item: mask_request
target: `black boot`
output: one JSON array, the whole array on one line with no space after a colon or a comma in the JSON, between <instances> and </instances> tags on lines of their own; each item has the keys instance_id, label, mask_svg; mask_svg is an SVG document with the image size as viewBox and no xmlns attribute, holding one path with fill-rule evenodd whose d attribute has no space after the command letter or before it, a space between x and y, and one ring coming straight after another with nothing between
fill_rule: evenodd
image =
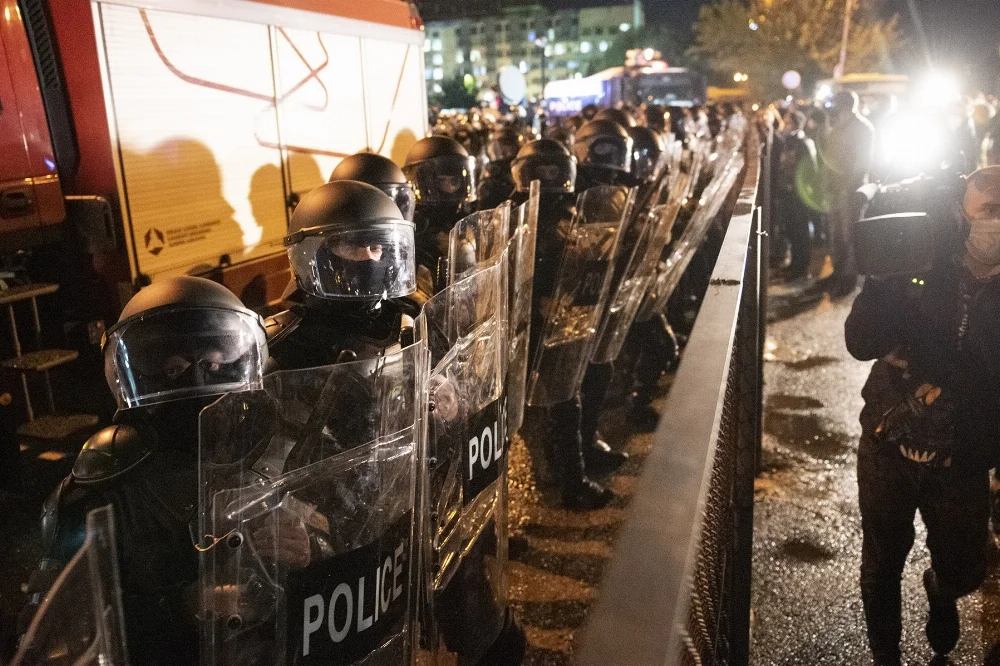
<instances>
[{"instance_id":1,"label":"black boot","mask_svg":"<svg viewBox=\"0 0 1000 666\"><path fill-rule=\"evenodd\" d=\"M527 643L526 635L512 610L508 607L503 629L478 664L478 666L519 666L522 662L526 653Z\"/></svg>"},{"instance_id":2,"label":"black boot","mask_svg":"<svg viewBox=\"0 0 1000 666\"><path fill-rule=\"evenodd\" d=\"M633 431L642 433L653 432L658 424L660 415L652 406L652 397L649 392L642 389L636 389L629 397L630 411L629 422Z\"/></svg>"},{"instance_id":3,"label":"black boot","mask_svg":"<svg viewBox=\"0 0 1000 666\"><path fill-rule=\"evenodd\" d=\"M923 583L927 594L930 607L928 620L925 628L925 632L929 642L936 655L944 656L951 652L957 644L960 634L960 622L955 597L940 588L935 572L929 568L923 573Z\"/></svg>"},{"instance_id":4,"label":"black boot","mask_svg":"<svg viewBox=\"0 0 1000 666\"><path fill-rule=\"evenodd\" d=\"M555 405L549 410L549 436L561 487L563 504L566 509L577 511L592 510L604 507L613 499L614 493L588 478L585 472L584 455L581 432L581 408L579 398L574 399Z\"/></svg>"},{"instance_id":5,"label":"black boot","mask_svg":"<svg viewBox=\"0 0 1000 666\"><path fill-rule=\"evenodd\" d=\"M606 475L618 470L628 459L627 453L613 449L595 433L594 439L584 445L583 452L586 472L593 475Z\"/></svg>"}]
</instances>

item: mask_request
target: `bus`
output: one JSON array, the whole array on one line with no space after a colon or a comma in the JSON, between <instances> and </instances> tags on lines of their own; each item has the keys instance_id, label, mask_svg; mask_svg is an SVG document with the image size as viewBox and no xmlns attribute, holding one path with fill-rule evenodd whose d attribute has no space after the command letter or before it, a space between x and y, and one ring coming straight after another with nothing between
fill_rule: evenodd
<instances>
[{"instance_id":1,"label":"bus","mask_svg":"<svg viewBox=\"0 0 1000 666\"><path fill-rule=\"evenodd\" d=\"M663 61L652 61L643 65L614 67L585 78L552 81L546 85L544 93L548 113L552 116L563 116L575 114L588 104L611 107L623 104L638 106L642 104L672 106L689 106L704 103L706 99L706 78L698 72L686 68L670 67Z\"/></svg>"}]
</instances>

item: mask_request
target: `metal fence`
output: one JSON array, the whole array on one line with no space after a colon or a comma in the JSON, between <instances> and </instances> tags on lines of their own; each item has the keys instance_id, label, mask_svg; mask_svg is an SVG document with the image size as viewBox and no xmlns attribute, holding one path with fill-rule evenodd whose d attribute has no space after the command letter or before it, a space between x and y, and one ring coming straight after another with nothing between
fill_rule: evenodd
<instances>
[{"instance_id":1,"label":"metal fence","mask_svg":"<svg viewBox=\"0 0 1000 666\"><path fill-rule=\"evenodd\" d=\"M576 663L586 666L701 664L747 664L749 655L750 589L753 531L753 481L760 440L763 330L767 247L762 207L769 160L761 160L761 144L754 138L747 140L745 170L732 203L722 210L730 219L721 250L641 476L595 604L576 651Z\"/></svg>"}]
</instances>

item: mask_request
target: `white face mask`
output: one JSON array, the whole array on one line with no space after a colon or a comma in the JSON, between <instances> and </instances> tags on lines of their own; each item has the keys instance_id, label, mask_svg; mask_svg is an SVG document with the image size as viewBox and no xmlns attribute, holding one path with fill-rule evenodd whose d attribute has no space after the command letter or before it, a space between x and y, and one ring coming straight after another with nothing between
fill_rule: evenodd
<instances>
[{"instance_id":1,"label":"white face mask","mask_svg":"<svg viewBox=\"0 0 1000 666\"><path fill-rule=\"evenodd\" d=\"M971 221L971 230L966 242L966 249L969 256L979 263L990 266L1000 266L1000 218Z\"/></svg>"}]
</instances>

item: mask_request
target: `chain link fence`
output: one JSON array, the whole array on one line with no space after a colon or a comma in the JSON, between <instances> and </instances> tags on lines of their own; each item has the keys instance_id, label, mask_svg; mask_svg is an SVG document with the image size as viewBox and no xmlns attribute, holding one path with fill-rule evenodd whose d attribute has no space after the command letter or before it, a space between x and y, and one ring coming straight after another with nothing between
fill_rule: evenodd
<instances>
[{"instance_id":1,"label":"chain link fence","mask_svg":"<svg viewBox=\"0 0 1000 666\"><path fill-rule=\"evenodd\" d=\"M719 216L729 217L726 233L689 341L615 551L576 654L578 663L590 666L661 664L707 665L746 664L749 658L750 603L753 526L753 483L760 445L761 419L763 327L766 290L767 239L763 207L769 170L767 152L752 130L745 147L746 167Z\"/></svg>"}]
</instances>

